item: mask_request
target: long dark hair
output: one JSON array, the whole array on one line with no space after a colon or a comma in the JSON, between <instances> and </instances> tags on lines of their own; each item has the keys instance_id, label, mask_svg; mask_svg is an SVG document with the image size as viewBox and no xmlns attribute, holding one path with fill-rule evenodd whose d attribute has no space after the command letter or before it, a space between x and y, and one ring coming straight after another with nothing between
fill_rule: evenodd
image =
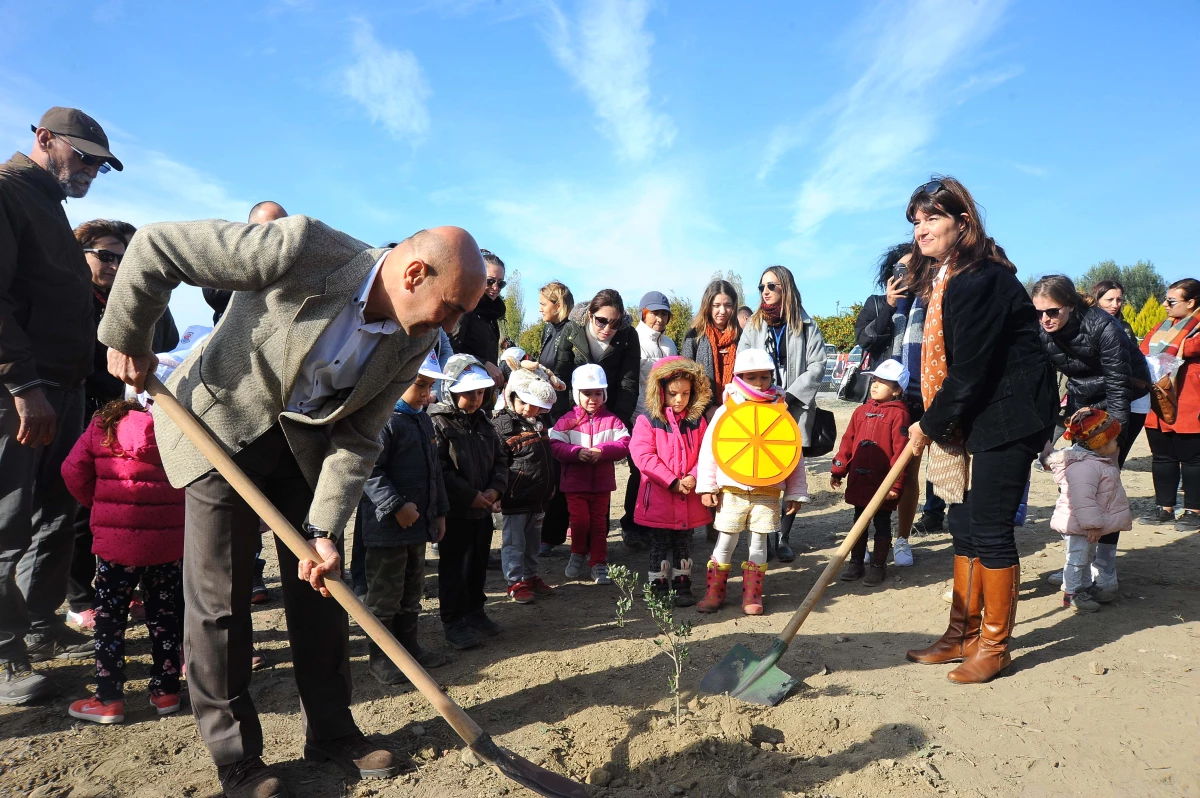
<instances>
[{"instance_id":1,"label":"long dark hair","mask_svg":"<svg viewBox=\"0 0 1200 798\"><path fill-rule=\"evenodd\" d=\"M896 266L902 258L913 253L914 246L911 240L891 247L883 253L878 262L877 267L878 273L876 283L879 288L886 291L888 282L892 277Z\"/></svg>"},{"instance_id":2,"label":"long dark hair","mask_svg":"<svg viewBox=\"0 0 1200 798\"><path fill-rule=\"evenodd\" d=\"M1090 294L1094 303L1098 303L1101 298L1111 290L1120 290L1124 296L1126 289L1118 280L1105 279L1097 282L1091 287Z\"/></svg>"},{"instance_id":3,"label":"long dark hair","mask_svg":"<svg viewBox=\"0 0 1200 798\"><path fill-rule=\"evenodd\" d=\"M979 267L989 261L994 261L1015 274L1017 270L1000 247L986 234L982 211L966 187L953 177L933 175L930 182L918 188L909 201L905 215L912 224L918 211L928 215L942 215L957 220L966 214L965 227L956 244L952 259L950 276ZM933 282L940 264L933 258L921 253L919 245L914 242L913 256L909 266L914 292L919 295L928 298L932 292Z\"/></svg>"},{"instance_id":4,"label":"long dark hair","mask_svg":"<svg viewBox=\"0 0 1200 798\"><path fill-rule=\"evenodd\" d=\"M617 308L623 316L626 310L623 300L619 292L614 289L602 289L593 298L589 303L587 308L589 316L592 316L602 308L607 306L611 306Z\"/></svg>"},{"instance_id":5,"label":"long dark hair","mask_svg":"<svg viewBox=\"0 0 1200 798\"><path fill-rule=\"evenodd\" d=\"M804 321L801 314L802 304L801 297L792 274L786 267L779 265L766 267L760 276L760 283L767 273L775 274L781 285L782 291L781 310L780 319L792 330L799 330ZM760 308L754 312L747 326L765 327L766 323L762 315L760 290L759 294Z\"/></svg>"},{"instance_id":6,"label":"long dark hair","mask_svg":"<svg viewBox=\"0 0 1200 798\"><path fill-rule=\"evenodd\" d=\"M735 288L731 283L723 279L714 279L709 283L704 292L698 309L691 326L699 336L706 336L709 325L713 325L711 305L716 297L722 295L728 296L734 309L728 322L740 330L737 320L736 304L738 296Z\"/></svg>"}]
</instances>

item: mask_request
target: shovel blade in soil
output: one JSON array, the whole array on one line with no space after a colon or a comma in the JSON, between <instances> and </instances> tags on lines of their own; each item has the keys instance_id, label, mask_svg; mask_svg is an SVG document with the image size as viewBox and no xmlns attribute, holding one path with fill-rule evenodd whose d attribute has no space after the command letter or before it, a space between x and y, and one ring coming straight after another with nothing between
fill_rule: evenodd
<instances>
[{"instance_id":1,"label":"shovel blade in soil","mask_svg":"<svg viewBox=\"0 0 1200 798\"><path fill-rule=\"evenodd\" d=\"M705 693L715 695L727 694L744 702L767 706L774 706L784 699L797 685L798 681L774 665L785 647L777 644L766 657L760 658L742 644L735 645L725 658L711 669L701 681L700 690Z\"/></svg>"},{"instance_id":2,"label":"shovel blade in soil","mask_svg":"<svg viewBox=\"0 0 1200 798\"><path fill-rule=\"evenodd\" d=\"M541 767L507 749L497 746L489 736L485 734L470 745L471 749L485 761L494 767L503 776L547 798L588 798L589 794L584 786L566 777Z\"/></svg>"}]
</instances>

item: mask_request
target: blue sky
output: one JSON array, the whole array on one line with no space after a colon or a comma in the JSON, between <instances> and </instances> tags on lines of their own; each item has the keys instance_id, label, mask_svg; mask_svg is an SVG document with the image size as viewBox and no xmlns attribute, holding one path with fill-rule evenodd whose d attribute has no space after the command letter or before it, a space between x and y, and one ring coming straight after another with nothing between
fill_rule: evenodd
<instances>
[{"instance_id":1,"label":"blue sky","mask_svg":"<svg viewBox=\"0 0 1200 798\"><path fill-rule=\"evenodd\" d=\"M697 297L714 270L735 270L753 287L766 264L792 267L811 313L830 313L868 295L877 254L910 235L903 208L912 189L936 172L959 176L985 208L988 228L1025 275L1062 271L1075 276L1097 260L1152 260L1168 280L1196 275L1200 240L1200 5L1184 0L1151 3L930 0L909 3L677 2L634 0L458 0L394 3L322 3L315 0L191 4L128 2L27 4L0 0L0 145L29 152L31 123L51 104L81 107L102 122L127 169L99 177L88 196L67 205L72 223L100 217L149 222L218 217L242 221L253 202L269 198L377 244L438 224L462 224L524 277L528 315L536 311L536 286L558 277L580 298L613 286L632 304L648 289ZM182 326L209 319L197 290L182 288L171 305Z\"/></svg>"}]
</instances>

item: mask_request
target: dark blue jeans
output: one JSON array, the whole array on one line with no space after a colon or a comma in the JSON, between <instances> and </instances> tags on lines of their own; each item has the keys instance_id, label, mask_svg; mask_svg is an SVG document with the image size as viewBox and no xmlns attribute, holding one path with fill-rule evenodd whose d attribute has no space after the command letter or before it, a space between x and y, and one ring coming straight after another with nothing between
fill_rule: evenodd
<instances>
[{"instance_id":1,"label":"dark blue jeans","mask_svg":"<svg viewBox=\"0 0 1200 798\"><path fill-rule=\"evenodd\" d=\"M926 481L925 490L925 502L922 509L922 517L931 521L935 521L939 523L944 522L946 513L946 503L935 492L934 486L930 482Z\"/></svg>"}]
</instances>

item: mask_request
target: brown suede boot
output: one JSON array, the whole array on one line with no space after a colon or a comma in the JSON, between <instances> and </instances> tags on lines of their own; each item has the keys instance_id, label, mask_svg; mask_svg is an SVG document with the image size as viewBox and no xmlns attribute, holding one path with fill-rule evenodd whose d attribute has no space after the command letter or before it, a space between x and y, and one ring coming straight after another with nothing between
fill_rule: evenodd
<instances>
[{"instance_id":1,"label":"brown suede boot","mask_svg":"<svg viewBox=\"0 0 1200 798\"><path fill-rule=\"evenodd\" d=\"M978 645L962 664L947 675L950 680L960 684L974 684L988 682L1012 662L1008 648L1015 621L1020 579L1020 565L1015 565L1007 568L989 569L977 562L975 572L982 577L983 611Z\"/></svg>"},{"instance_id":2,"label":"brown suede boot","mask_svg":"<svg viewBox=\"0 0 1200 798\"><path fill-rule=\"evenodd\" d=\"M978 643L982 608L982 594L978 560L956 555L954 559L954 576L949 626L942 637L925 649L907 651L907 660L923 664L942 664L962 661L973 653Z\"/></svg>"},{"instance_id":3,"label":"brown suede boot","mask_svg":"<svg viewBox=\"0 0 1200 798\"><path fill-rule=\"evenodd\" d=\"M886 560L891 548L890 538L874 537L870 564L866 568L866 574L863 580L863 586L876 586L882 583L886 577Z\"/></svg>"}]
</instances>

